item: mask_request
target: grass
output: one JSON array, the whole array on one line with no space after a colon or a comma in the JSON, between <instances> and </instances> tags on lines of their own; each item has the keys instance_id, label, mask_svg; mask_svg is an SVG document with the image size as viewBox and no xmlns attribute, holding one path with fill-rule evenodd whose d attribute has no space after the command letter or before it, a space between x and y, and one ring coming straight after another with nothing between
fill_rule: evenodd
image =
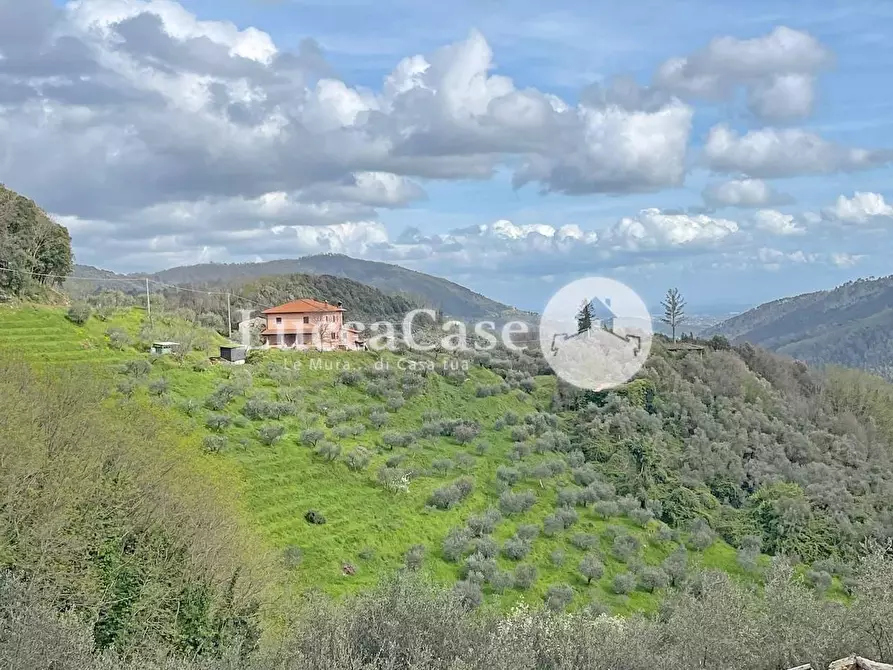
<instances>
[{"instance_id":1,"label":"grass","mask_svg":"<svg viewBox=\"0 0 893 670\"><path fill-rule=\"evenodd\" d=\"M207 349L180 363L167 356L155 360L148 377L137 378L136 403L148 400L150 382L164 377L168 389L154 400L160 415L189 434L196 456L204 460L208 472L227 472L227 485L239 489L242 511L265 544L258 552L300 549L301 562L288 573L296 589L319 588L337 596L370 587L401 566L407 549L419 543L427 548L422 570L436 581L449 584L460 578L460 565L444 559L442 542L452 528L464 526L470 516L496 505L501 491L495 474L500 465L523 467L562 456L556 453L530 454L518 463L509 458L514 446L510 427L499 427L507 411L520 417L548 410L555 385L554 377L537 377L532 392L518 390L477 398L476 387L498 385L503 379L492 371L471 364L462 383L450 378L456 361L426 361L409 371L409 357L365 352L269 352L258 362L243 366L196 364L207 357ZM579 508L579 523L551 537L540 533L523 563L536 566L539 577L529 592L511 589L500 595L484 589L492 606L509 608L522 600L539 604L550 585L563 582L574 587L576 607L596 601L618 613L656 610L662 594L636 590L627 596L612 593L611 582L628 567L611 555L610 525L638 538L642 547L638 561L658 566L679 544L657 538L657 521L640 528L625 516L602 520L589 508ZM123 328L137 344L145 316L140 309L124 310L105 322L94 317L80 327L65 318L65 309L27 307L18 309L0 308L0 349L19 351L27 360L42 364L114 364L147 356L136 343L119 351L110 346L107 329ZM491 535L501 548L521 524L541 525L555 510L558 489L574 484L568 472L545 480L525 478L513 486L514 491L532 490L538 498L529 512L504 518ZM380 429L372 426L368 416L386 402L366 391L368 371L388 367L397 379L424 373L423 387L399 408L387 412L388 424ZM417 432L427 415L435 412L445 419L473 420L482 428L478 438L466 445L451 437L414 438L409 448L385 446L385 431ZM735 550L720 540L704 552L689 552L690 565L721 569L751 580L737 565ZM427 505L433 490L463 476L474 478L475 491L453 509L439 510ZM589 585L577 569L585 553L569 541L578 532L598 536L595 550L606 568L601 578ZM290 400L293 413L279 420L251 421L241 413L248 397ZM414 471L406 491L393 493L378 483L378 472L393 456L402 456L400 467ZM299 440L302 430L317 427L342 450L334 462L323 459ZM359 415L349 421L363 425L359 435L336 438L324 419L327 412L356 407ZM201 453L203 439L216 434L205 425L209 415L221 413L230 417L231 425L220 432L227 444L219 453ZM242 392L217 413L207 408L206 400L223 384L241 384ZM350 470L343 456L360 446L372 452L371 463L361 471ZM265 424L279 424L285 433L271 447L261 443L257 430ZM338 382L341 371L363 370L364 380L354 386ZM309 509L323 513L327 523L317 526L304 520ZM457 464L450 472L437 472L431 465L446 458ZM511 571L519 564L500 555L496 559L501 570ZM549 558L556 549L565 553L564 563L556 566Z\"/></svg>"}]
</instances>

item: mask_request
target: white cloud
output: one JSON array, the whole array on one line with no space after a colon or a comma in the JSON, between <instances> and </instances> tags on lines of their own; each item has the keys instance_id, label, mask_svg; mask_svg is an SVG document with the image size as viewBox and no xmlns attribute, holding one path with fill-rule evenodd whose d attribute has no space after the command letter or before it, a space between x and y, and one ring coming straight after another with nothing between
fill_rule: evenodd
<instances>
[{"instance_id":1,"label":"white cloud","mask_svg":"<svg viewBox=\"0 0 893 670\"><path fill-rule=\"evenodd\" d=\"M854 196L850 198L840 195L834 205L823 210L825 217L831 220L852 224L864 224L876 219L893 218L893 205L887 203L881 194L870 192L855 192Z\"/></svg>"},{"instance_id":2,"label":"white cloud","mask_svg":"<svg viewBox=\"0 0 893 670\"><path fill-rule=\"evenodd\" d=\"M669 247L708 245L717 243L738 232L738 224L728 219L715 218L705 215L694 215L662 212L660 209L650 208L640 211L637 217L624 217L610 230L606 240L611 244L622 249L635 250Z\"/></svg>"},{"instance_id":3,"label":"white cloud","mask_svg":"<svg viewBox=\"0 0 893 670\"><path fill-rule=\"evenodd\" d=\"M838 267L845 268L853 267L861 260L866 257L865 255L842 253L831 253L831 260L834 265Z\"/></svg>"},{"instance_id":4,"label":"white cloud","mask_svg":"<svg viewBox=\"0 0 893 670\"><path fill-rule=\"evenodd\" d=\"M774 235L784 236L799 235L806 232L806 228L797 222L793 215L785 214L776 210L759 210L754 216L756 228Z\"/></svg>"},{"instance_id":5,"label":"white cloud","mask_svg":"<svg viewBox=\"0 0 893 670\"><path fill-rule=\"evenodd\" d=\"M740 135L723 123L709 130L704 152L707 165L716 172L743 173L751 177L764 178L791 176L801 174L824 174L862 170L877 167L893 160L893 152L886 150L880 151L843 147L830 142L812 133L799 129L783 129L765 128Z\"/></svg>"},{"instance_id":6,"label":"white cloud","mask_svg":"<svg viewBox=\"0 0 893 670\"><path fill-rule=\"evenodd\" d=\"M704 199L707 204L716 207L736 207L743 208L762 207L790 202L790 196L779 193L763 180L757 179L738 179L710 185L703 192Z\"/></svg>"},{"instance_id":7,"label":"white cloud","mask_svg":"<svg viewBox=\"0 0 893 670\"><path fill-rule=\"evenodd\" d=\"M787 252L773 248L764 247L757 250L756 259L768 269L778 269L785 264L803 264L817 262L822 258L816 254L809 254L805 253L801 250L797 250L792 252Z\"/></svg>"},{"instance_id":8,"label":"white cloud","mask_svg":"<svg viewBox=\"0 0 893 670\"><path fill-rule=\"evenodd\" d=\"M729 100L738 88L743 86L747 91L748 104L752 112L763 118L775 120L803 117L811 113L814 100L813 84L815 74L828 67L832 60L830 53L810 34L780 25L765 36L748 39L722 37L714 39L703 49L688 56L669 59L661 65L655 76L655 86L683 97L716 100Z\"/></svg>"}]
</instances>

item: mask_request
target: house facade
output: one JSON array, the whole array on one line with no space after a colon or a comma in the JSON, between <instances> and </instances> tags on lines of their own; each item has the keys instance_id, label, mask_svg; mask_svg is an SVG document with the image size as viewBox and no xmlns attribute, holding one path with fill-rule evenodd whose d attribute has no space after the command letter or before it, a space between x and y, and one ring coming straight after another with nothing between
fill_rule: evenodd
<instances>
[{"instance_id":1,"label":"house facade","mask_svg":"<svg viewBox=\"0 0 893 670\"><path fill-rule=\"evenodd\" d=\"M329 350L355 350L364 347L359 331L346 327L344 320L345 310L340 303L332 304L327 302L303 298L263 311L267 325L261 333L261 338L266 346L281 348Z\"/></svg>"}]
</instances>

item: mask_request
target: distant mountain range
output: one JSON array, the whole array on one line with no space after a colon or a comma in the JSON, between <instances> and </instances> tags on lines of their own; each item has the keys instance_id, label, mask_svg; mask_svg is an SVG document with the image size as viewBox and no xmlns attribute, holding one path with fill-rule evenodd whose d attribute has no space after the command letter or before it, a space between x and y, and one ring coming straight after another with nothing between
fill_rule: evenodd
<instances>
[{"instance_id":1,"label":"distant mountain range","mask_svg":"<svg viewBox=\"0 0 893 670\"><path fill-rule=\"evenodd\" d=\"M735 342L750 342L813 364L831 364L862 368L893 380L893 276L876 279L862 279L847 283L834 289L799 295L766 303L705 330L702 335L722 334Z\"/></svg>"},{"instance_id":2,"label":"distant mountain range","mask_svg":"<svg viewBox=\"0 0 893 670\"><path fill-rule=\"evenodd\" d=\"M76 266L75 275L101 279L103 287L117 289L132 293L140 288L131 281L124 281L119 285L113 280L145 277L170 284L206 286L217 285L237 286L268 277L298 274L325 275L347 278L378 289L386 294L405 296L414 302L442 311L445 315L465 319L486 319L503 320L520 317L528 314L491 299L453 282L391 264L361 260L338 254L324 254L294 259L278 260L260 263L238 263L230 264L212 263L178 267L151 274L120 275L88 266ZM90 283L74 280L66 286L70 289L86 289Z\"/></svg>"}]
</instances>

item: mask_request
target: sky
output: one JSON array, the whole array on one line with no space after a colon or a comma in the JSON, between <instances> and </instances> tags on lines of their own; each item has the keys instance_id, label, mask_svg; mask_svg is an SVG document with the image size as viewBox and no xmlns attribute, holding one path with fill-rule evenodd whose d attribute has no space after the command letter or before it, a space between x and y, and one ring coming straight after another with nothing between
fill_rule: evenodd
<instances>
[{"instance_id":1,"label":"sky","mask_svg":"<svg viewBox=\"0 0 893 670\"><path fill-rule=\"evenodd\" d=\"M33 199L71 231L77 262L122 272L142 272L201 262L250 262L330 252L389 262L446 277L514 306L538 311L559 287L582 276L604 276L626 282L653 305L669 287L679 287L691 306L747 305L887 273L893 250L893 91L887 82L893 66L893 2L863 0L845 2L672 0L589 1L457 0L446 2L391 0L0 0L0 182Z\"/></svg>"}]
</instances>

